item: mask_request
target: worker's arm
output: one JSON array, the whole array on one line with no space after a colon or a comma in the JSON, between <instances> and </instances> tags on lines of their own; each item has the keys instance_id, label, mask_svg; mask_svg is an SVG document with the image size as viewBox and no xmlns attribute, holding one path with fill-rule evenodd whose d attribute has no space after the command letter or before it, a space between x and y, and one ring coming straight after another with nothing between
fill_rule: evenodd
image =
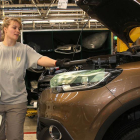
<instances>
[{"instance_id":1,"label":"worker's arm","mask_svg":"<svg viewBox=\"0 0 140 140\"><path fill-rule=\"evenodd\" d=\"M48 67L55 67L56 65L56 60L50 58L46 56L42 56L38 61L37 64L41 66Z\"/></svg>"}]
</instances>

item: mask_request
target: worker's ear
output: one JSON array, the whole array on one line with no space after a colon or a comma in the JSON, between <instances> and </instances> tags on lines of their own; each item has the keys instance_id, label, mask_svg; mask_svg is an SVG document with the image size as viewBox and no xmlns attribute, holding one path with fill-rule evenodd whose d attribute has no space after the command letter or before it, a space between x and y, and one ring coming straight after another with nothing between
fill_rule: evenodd
<instances>
[{"instance_id":1,"label":"worker's ear","mask_svg":"<svg viewBox=\"0 0 140 140\"><path fill-rule=\"evenodd\" d=\"M7 27L4 27L4 33L8 32L7 31Z\"/></svg>"}]
</instances>

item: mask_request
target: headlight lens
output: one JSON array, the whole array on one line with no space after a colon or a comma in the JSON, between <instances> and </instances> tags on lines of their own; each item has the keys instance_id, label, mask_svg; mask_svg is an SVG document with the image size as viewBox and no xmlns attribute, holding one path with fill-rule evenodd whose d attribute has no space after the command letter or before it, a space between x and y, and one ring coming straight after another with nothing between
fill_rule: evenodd
<instances>
[{"instance_id":1,"label":"headlight lens","mask_svg":"<svg viewBox=\"0 0 140 140\"><path fill-rule=\"evenodd\" d=\"M51 80L50 83L50 87L52 88L53 92L63 92L68 91L81 90L93 88L98 86L96 85L100 85L100 83L103 83L109 76L110 78L111 72L107 71L104 70L106 69L99 69L97 70L84 70L71 72L67 72L55 75Z\"/></svg>"}]
</instances>

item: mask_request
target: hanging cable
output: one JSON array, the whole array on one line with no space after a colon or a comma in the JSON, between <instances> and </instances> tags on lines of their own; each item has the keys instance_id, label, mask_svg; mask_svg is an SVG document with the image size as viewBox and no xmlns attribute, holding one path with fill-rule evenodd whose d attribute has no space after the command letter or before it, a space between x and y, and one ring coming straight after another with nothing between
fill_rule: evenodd
<instances>
[{"instance_id":1,"label":"hanging cable","mask_svg":"<svg viewBox=\"0 0 140 140\"><path fill-rule=\"evenodd\" d=\"M89 16L87 21L82 28L82 29L79 36L78 41L77 41L75 49L73 54L72 59L73 61L76 51L76 49L79 45L78 44L82 33L84 28L85 28L90 19L90 18ZM89 10L89 9L88 7L87 14Z\"/></svg>"}]
</instances>

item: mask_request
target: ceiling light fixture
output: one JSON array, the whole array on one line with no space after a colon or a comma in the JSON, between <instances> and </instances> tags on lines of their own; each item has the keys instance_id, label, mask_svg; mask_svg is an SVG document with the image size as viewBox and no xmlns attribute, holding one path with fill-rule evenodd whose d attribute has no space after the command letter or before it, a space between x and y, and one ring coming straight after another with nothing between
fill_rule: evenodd
<instances>
[{"instance_id":1,"label":"ceiling light fixture","mask_svg":"<svg viewBox=\"0 0 140 140\"><path fill-rule=\"evenodd\" d=\"M29 24L33 23L33 21L22 21L23 24Z\"/></svg>"},{"instance_id":2,"label":"ceiling light fixture","mask_svg":"<svg viewBox=\"0 0 140 140\"><path fill-rule=\"evenodd\" d=\"M93 22L97 22L99 21L95 19L91 19L88 21ZM87 21L89 20L85 20L83 21Z\"/></svg>"},{"instance_id":3,"label":"ceiling light fixture","mask_svg":"<svg viewBox=\"0 0 140 140\"><path fill-rule=\"evenodd\" d=\"M74 22L74 20L51 20L48 22Z\"/></svg>"},{"instance_id":4,"label":"ceiling light fixture","mask_svg":"<svg viewBox=\"0 0 140 140\"><path fill-rule=\"evenodd\" d=\"M34 23L48 23L47 19L46 21L34 21Z\"/></svg>"},{"instance_id":5,"label":"ceiling light fixture","mask_svg":"<svg viewBox=\"0 0 140 140\"><path fill-rule=\"evenodd\" d=\"M46 21L22 21L23 24L27 24L38 23L48 23L47 19Z\"/></svg>"}]
</instances>

